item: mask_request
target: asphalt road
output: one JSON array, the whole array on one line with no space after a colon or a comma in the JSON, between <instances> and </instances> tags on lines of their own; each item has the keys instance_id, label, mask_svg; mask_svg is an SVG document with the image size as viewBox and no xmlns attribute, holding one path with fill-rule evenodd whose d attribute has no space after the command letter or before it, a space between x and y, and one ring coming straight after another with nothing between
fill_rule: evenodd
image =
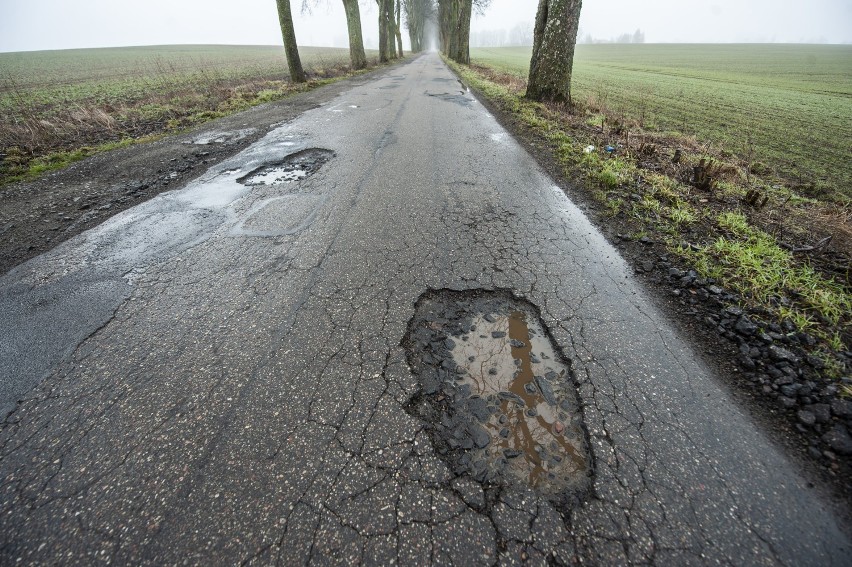
<instances>
[{"instance_id":1,"label":"asphalt road","mask_svg":"<svg viewBox=\"0 0 852 567\"><path fill-rule=\"evenodd\" d=\"M187 186L140 204L0 278L0 406L9 413L0 435L0 564L299 564L484 564L545 563L700 565L849 565L852 548L832 511L736 404L652 305L616 251L434 55L426 55L351 90L273 131L241 153L215 166ZM476 482L439 455L425 422L412 414L410 400L422 392L405 339L419 299L468 290L494 290L526 300L570 365L590 454L591 482L587 494L560 511L532 487ZM307 178L252 186L257 170L310 147L331 151L306 153Z\"/></svg>"}]
</instances>

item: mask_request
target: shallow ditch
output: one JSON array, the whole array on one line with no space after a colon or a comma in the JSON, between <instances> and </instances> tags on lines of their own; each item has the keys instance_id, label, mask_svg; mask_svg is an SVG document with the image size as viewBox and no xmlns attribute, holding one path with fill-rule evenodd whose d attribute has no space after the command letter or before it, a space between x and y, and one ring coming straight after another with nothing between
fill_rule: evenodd
<instances>
[{"instance_id":1,"label":"shallow ditch","mask_svg":"<svg viewBox=\"0 0 852 567\"><path fill-rule=\"evenodd\" d=\"M560 508L575 502L589 489L592 469L587 440L569 361L560 353L542 322L535 306L506 292L440 290L427 292L419 300L404 341L410 366L420 380L421 390L406 408L409 413L425 421L435 448L457 475L467 475L484 485L529 486Z\"/></svg>"},{"instance_id":2,"label":"shallow ditch","mask_svg":"<svg viewBox=\"0 0 852 567\"><path fill-rule=\"evenodd\" d=\"M332 150L318 148L309 148L286 156L283 160L258 167L236 181L240 183L249 186L276 185L301 180L315 173L336 154Z\"/></svg>"}]
</instances>

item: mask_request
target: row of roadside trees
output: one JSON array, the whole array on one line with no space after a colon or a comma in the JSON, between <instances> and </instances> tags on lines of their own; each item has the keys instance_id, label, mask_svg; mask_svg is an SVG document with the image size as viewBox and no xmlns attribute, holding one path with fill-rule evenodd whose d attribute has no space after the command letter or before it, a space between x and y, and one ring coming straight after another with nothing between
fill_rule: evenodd
<instances>
[{"instance_id":1,"label":"row of roadside trees","mask_svg":"<svg viewBox=\"0 0 852 567\"><path fill-rule=\"evenodd\" d=\"M382 63L403 55L402 14L404 13L412 51L418 52L428 48L435 37L441 50L448 58L463 64L469 64L470 28L473 11L485 11L492 0L375 0L378 7L379 29L379 58ZM535 23L527 96L535 100L570 102L570 81L582 0L539 0ZM286 55L291 78L295 82L305 82L306 76L299 58L290 4L290 0L276 0ZM355 0L342 0L346 14L352 69L363 69L367 64L363 43L359 2ZM303 8L312 0L302 0Z\"/></svg>"}]
</instances>

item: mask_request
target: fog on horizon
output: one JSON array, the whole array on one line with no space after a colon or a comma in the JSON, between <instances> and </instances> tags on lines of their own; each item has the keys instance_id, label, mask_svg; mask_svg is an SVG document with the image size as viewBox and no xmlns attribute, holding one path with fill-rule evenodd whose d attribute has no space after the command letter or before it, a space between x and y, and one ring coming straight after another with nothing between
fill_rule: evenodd
<instances>
[{"instance_id":1,"label":"fog on horizon","mask_svg":"<svg viewBox=\"0 0 852 567\"><path fill-rule=\"evenodd\" d=\"M274 0L243 0L239 5L223 0L150 0L143 2L124 0L0 0L0 52L139 45L184 44L230 44L269 45L282 44ZM611 40L640 30L647 43L852 43L852 3L847 0L813 0L809 3L786 0L653 0L646 2L631 0L585 0L582 11L580 39ZM472 24L472 44L512 44L527 36L535 16L538 0L493 0L490 8L482 15L475 15ZM300 45L348 47L344 14L340 0L315 0L310 13L301 13L301 0L292 0L297 38ZM374 0L361 0L361 12L365 43L368 48L377 46L377 10Z\"/></svg>"}]
</instances>

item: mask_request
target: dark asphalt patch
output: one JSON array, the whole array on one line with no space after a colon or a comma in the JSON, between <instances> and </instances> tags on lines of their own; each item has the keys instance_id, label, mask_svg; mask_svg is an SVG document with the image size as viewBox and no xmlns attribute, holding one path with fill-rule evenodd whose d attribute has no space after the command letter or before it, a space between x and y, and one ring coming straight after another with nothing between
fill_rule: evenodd
<instances>
[{"instance_id":1,"label":"dark asphalt patch","mask_svg":"<svg viewBox=\"0 0 852 567\"><path fill-rule=\"evenodd\" d=\"M426 422L436 451L446 460L457 475L467 475L481 483L492 486L528 486L560 508L571 506L589 490L592 473L588 444L569 361L561 354L542 322L535 306L506 292L440 290L427 292L420 298L403 343L407 350L409 364L420 380L421 389L406 409L411 414Z\"/></svg>"},{"instance_id":2,"label":"dark asphalt patch","mask_svg":"<svg viewBox=\"0 0 852 567\"><path fill-rule=\"evenodd\" d=\"M430 93L426 92L427 96L450 102L464 106L469 106L474 100L463 93L456 94L450 93Z\"/></svg>"},{"instance_id":3,"label":"dark asphalt patch","mask_svg":"<svg viewBox=\"0 0 852 567\"><path fill-rule=\"evenodd\" d=\"M310 148L288 155L282 160L258 167L236 181L248 186L267 185L273 185L298 181L312 175L317 171L335 155L334 151L318 148Z\"/></svg>"}]
</instances>

